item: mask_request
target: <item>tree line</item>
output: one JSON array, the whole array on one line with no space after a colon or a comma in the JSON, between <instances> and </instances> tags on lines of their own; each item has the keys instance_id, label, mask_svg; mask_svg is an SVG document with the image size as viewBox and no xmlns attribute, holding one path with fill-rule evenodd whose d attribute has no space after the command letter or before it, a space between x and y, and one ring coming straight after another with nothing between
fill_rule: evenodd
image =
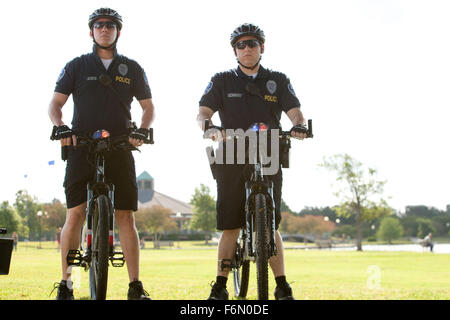
<instances>
[{"instance_id":1,"label":"tree line","mask_svg":"<svg viewBox=\"0 0 450 320\"><path fill-rule=\"evenodd\" d=\"M423 205L407 206L404 212L397 212L389 206L383 192L386 181L377 178L377 170L367 167L347 154L338 154L324 159L318 166L336 176L335 193L339 203L332 207L307 207L298 212L293 212L285 202L281 202L282 220L280 227L281 232L295 234L308 234L317 237L350 237L356 240L357 250L362 250L362 239L391 241L399 237L422 238L431 232L435 236L442 237L450 235L450 204L445 211ZM12 205L5 201L0 204L0 226L8 228L9 232L16 231L22 239L36 240L43 237L47 239L54 239L58 228L64 225L66 210L65 205L56 199L49 203L42 204L24 190L16 192L16 199ZM192 218L184 228L200 231L207 235L216 231L216 204L207 186L201 184L194 192L190 201L194 214ZM141 232L149 234L157 240L165 233L172 231L176 233L179 227L170 216L170 210L160 207L154 207L147 209L140 209L135 216L137 228Z\"/></svg>"}]
</instances>

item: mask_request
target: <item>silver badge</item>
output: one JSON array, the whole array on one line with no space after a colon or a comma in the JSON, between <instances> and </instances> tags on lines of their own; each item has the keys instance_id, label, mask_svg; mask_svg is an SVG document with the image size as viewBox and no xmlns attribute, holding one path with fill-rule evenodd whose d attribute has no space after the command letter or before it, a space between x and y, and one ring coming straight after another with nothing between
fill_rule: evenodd
<instances>
[{"instance_id":1,"label":"silver badge","mask_svg":"<svg viewBox=\"0 0 450 320\"><path fill-rule=\"evenodd\" d=\"M118 70L121 75L124 76L128 73L128 66L125 64L121 64L118 66Z\"/></svg>"},{"instance_id":2,"label":"silver badge","mask_svg":"<svg viewBox=\"0 0 450 320\"><path fill-rule=\"evenodd\" d=\"M267 80L266 87L270 94L274 94L277 88L277 85L275 81L273 80L269 80L268 82Z\"/></svg>"}]
</instances>

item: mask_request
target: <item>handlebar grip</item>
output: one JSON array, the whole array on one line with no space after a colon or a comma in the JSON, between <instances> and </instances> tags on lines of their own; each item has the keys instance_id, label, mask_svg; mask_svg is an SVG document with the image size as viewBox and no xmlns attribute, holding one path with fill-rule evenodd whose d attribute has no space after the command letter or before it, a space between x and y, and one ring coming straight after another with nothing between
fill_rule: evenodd
<instances>
[{"instance_id":1,"label":"handlebar grip","mask_svg":"<svg viewBox=\"0 0 450 320\"><path fill-rule=\"evenodd\" d=\"M146 141L144 142L147 144L154 144L153 135L153 128L149 128L149 139Z\"/></svg>"},{"instance_id":2,"label":"handlebar grip","mask_svg":"<svg viewBox=\"0 0 450 320\"><path fill-rule=\"evenodd\" d=\"M62 146L61 149L61 159L64 161L68 159L68 146Z\"/></svg>"},{"instance_id":3,"label":"handlebar grip","mask_svg":"<svg viewBox=\"0 0 450 320\"><path fill-rule=\"evenodd\" d=\"M313 138L313 134L312 119L308 119L308 128L307 137L312 138Z\"/></svg>"},{"instance_id":4,"label":"handlebar grip","mask_svg":"<svg viewBox=\"0 0 450 320\"><path fill-rule=\"evenodd\" d=\"M209 119L205 119L204 122L204 132L206 132L209 128L210 130L211 125L211 121Z\"/></svg>"}]
</instances>

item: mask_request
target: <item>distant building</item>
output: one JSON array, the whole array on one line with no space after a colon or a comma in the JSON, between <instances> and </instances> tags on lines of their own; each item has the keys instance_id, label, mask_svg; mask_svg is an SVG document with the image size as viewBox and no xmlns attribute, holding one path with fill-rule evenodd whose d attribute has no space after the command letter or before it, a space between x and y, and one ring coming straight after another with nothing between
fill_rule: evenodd
<instances>
[{"instance_id":1,"label":"distant building","mask_svg":"<svg viewBox=\"0 0 450 320\"><path fill-rule=\"evenodd\" d=\"M155 205L169 209L172 213L171 217L175 220L180 230L185 230L191 219L193 214L192 209L190 204L184 202L158 192L154 188L154 179L148 172L144 171L137 177L138 195L138 209L150 208Z\"/></svg>"}]
</instances>

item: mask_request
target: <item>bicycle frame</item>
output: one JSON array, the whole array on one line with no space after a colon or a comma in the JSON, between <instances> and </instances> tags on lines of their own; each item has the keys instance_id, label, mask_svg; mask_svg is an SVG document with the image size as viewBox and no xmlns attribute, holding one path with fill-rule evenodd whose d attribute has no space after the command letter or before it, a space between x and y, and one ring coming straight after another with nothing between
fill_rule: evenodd
<instances>
[{"instance_id":1,"label":"bicycle frame","mask_svg":"<svg viewBox=\"0 0 450 320\"><path fill-rule=\"evenodd\" d=\"M245 182L246 194L246 203L245 207L246 217L246 223L242 230L241 238L244 239L244 260L254 261L255 255L255 241L254 232L255 211L254 206L256 194L263 194L266 198L266 203L270 204L270 215L267 220L268 221L269 243L269 257L273 256L277 254L275 235L275 204L273 198L273 183L264 173L264 167L261 160L262 154L257 143L257 151L255 155L253 171L249 180Z\"/></svg>"},{"instance_id":2,"label":"bicycle frame","mask_svg":"<svg viewBox=\"0 0 450 320\"><path fill-rule=\"evenodd\" d=\"M93 223L93 217L95 205L95 201L99 195L106 195L111 201L112 206L109 215L109 255L111 260L114 255L114 245L115 241L114 228L115 224L114 209L114 184L105 182L105 161L103 153L96 153L96 157L95 161L96 165L96 170L94 182L89 182L87 186L87 195L86 222L87 226L86 243L87 249L84 258L90 262L92 253L92 239L93 235L92 231Z\"/></svg>"}]
</instances>

